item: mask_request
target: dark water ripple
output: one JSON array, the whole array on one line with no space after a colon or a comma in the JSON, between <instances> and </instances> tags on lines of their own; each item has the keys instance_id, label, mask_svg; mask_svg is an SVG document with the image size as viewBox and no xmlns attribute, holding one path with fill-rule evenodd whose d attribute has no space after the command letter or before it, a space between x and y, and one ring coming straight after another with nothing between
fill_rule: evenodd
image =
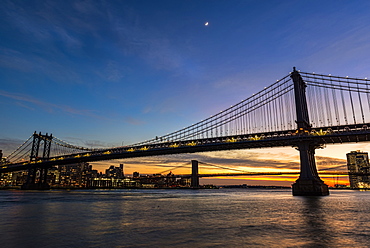
<instances>
[{"instance_id":1,"label":"dark water ripple","mask_svg":"<svg viewBox=\"0 0 370 248\"><path fill-rule=\"evenodd\" d=\"M224 189L217 190L86 190L41 192L37 191L0 191L0 247L12 247L188 247L370 247L370 192L349 191L345 190L331 191L331 195L326 197L293 197L290 190Z\"/></svg>"}]
</instances>

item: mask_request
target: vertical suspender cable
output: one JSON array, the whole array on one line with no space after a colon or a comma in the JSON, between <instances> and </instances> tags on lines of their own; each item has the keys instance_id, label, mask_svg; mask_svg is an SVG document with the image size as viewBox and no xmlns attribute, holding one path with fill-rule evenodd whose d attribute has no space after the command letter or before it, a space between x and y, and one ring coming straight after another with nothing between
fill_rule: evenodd
<instances>
[{"instance_id":1,"label":"vertical suspender cable","mask_svg":"<svg viewBox=\"0 0 370 248\"><path fill-rule=\"evenodd\" d=\"M331 88L333 100L335 115L337 125L340 125L339 118L339 114L338 105L336 97L336 92L333 85L332 77L330 75L330 83L332 87Z\"/></svg>"},{"instance_id":2,"label":"vertical suspender cable","mask_svg":"<svg viewBox=\"0 0 370 248\"><path fill-rule=\"evenodd\" d=\"M352 93L350 84L347 77L348 90L349 92L350 99L352 110L353 117L354 123L355 124L356 124L356 120L354 107L353 102L352 96L351 92Z\"/></svg>"},{"instance_id":3,"label":"vertical suspender cable","mask_svg":"<svg viewBox=\"0 0 370 248\"><path fill-rule=\"evenodd\" d=\"M280 119L281 123L280 121L280 131L284 130L285 128L285 122L284 115L282 109L283 111L282 101L283 103L283 98L285 97L285 93L283 93L279 98L279 105ZM283 90L285 86L285 82L282 87Z\"/></svg>"},{"instance_id":4,"label":"vertical suspender cable","mask_svg":"<svg viewBox=\"0 0 370 248\"><path fill-rule=\"evenodd\" d=\"M362 103L361 96L359 89L359 84L357 79L356 79L358 94L358 95L360 106L361 113L362 117L363 123L365 123L365 121L363 109Z\"/></svg>"},{"instance_id":5,"label":"vertical suspender cable","mask_svg":"<svg viewBox=\"0 0 370 248\"><path fill-rule=\"evenodd\" d=\"M272 106L274 110L274 120L273 124L274 130L272 131L276 131L277 130L278 116L276 106L276 99L274 99L272 103ZM275 94L273 94L273 96L279 93L280 92L275 92Z\"/></svg>"},{"instance_id":6,"label":"vertical suspender cable","mask_svg":"<svg viewBox=\"0 0 370 248\"><path fill-rule=\"evenodd\" d=\"M267 132L271 131L270 130L270 120L271 114L269 109L269 105L265 103L264 104L263 106L265 106L266 110L267 126ZM266 98L266 103L268 100L268 95L267 93L265 100Z\"/></svg>"},{"instance_id":7,"label":"vertical suspender cable","mask_svg":"<svg viewBox=\"0 0 370 248\"><path fill-rule=\"evenodd\" d=\"M344 95L343 93L344 89L342 89L342 85L340 81L339 82L340 90L342 102L343 113L346 126L347 125L348 125L347 113L345 105Z\"/></svg>"},{"instance_id":8,"label":"vertical suspender cable","mask_svg":"<svg viewBox=\"0 0 370 248\"><path fill-rule=\"evenodd\" d=\"M254 133L257 132L257 128L256 117L256 110L253 110L253 131Z\"/></svg>"},{"instance_id":9,"label":"vertical suspender cable","mask_svg":"<svg viewBox=\"0 0 370 248\"><path fill-rule=\"evenodd\" d=\"M245 128L246 130L245 116L245 106L244 103L241 109L241 114L240 119L241 117L241 123L242 127L241 130L241 134L245 134L246 132Z\"/></svg>"},{"instance_id":10,"label":"vertical suspender cable","mask_svg":"<svg viewBox=\"0 0 370 248\"><path fill-rule=\"evenodd\" d=\"M321 106L319 106L319 87L317 86L313 86L314 92L315 111L316 115L316 124L318 128L320 125L320 110L319 110Z\"/></svg>"},{"instance_id":11,"label":"vertical suspender cable","mask_svg":"<svg viewBox=\"0 0 370 248\"><path fill-rule=\"evenodd\" d=\"M285 130L284 129L283 125L284 121L284 116L282 112L282 98L284 97L284 93L282 93L280 97L278 99L278 110L280 115L279 119L280 117L280 129L279 131ZM279 91L283 92L284 85L283 85L279 87Z\"/></svg>"},{"instance_id":12,"label":"vertical suspender cable","mask_svg":"<svg viewBox=\"0 0 370 248\"><path fill-rule=\"evenodd\" d=\"M290 129L294 129L296 128L295 123L295 104L294 91L290 91L290 95L288 99L288 109L289 117Z\"/></svg>"},{"instance_id":13,"label":"vertical suspender cable","mask_svg":"<svg viewBox=\"0 0 370 248\"><path fill-rule=\"evenodd\" d=\"M326 114L329 127L330 126L332 126L332 114L330 101L328 92L328 88L326 87L323 88L324 92L324 96L326 108L327 113ZM323 75L322 77L322 82L324 82Z\"/></svg>"},{"instance_id":14,"label":"vertical suspender cable","mask_svg":"<svg viewBox=\"0 0 370 248\"><path fill-rule=\"evenodd\" d=\"M265 128L263 131L261 127L260 133L261 132L268 132L269 128L269 115L267 106L264 103L264 102L267 97L267 96L266 94L265 99L262 100L262 105L261 109L262 107L265 111L263 115L265 117L266 121L262 123L264 124L263 125ZM260 126L262 126L261 124Z\"/></svg>"},{"instance_id":15,"label":"vertical suspender cable","mask_svg":"<svg viewBox=\"0 0 370 248\"><path fill-rule=\"evenodd\" d=\"M285 110L286 117L286 121L287 129L292 129L291 125L290 124L291 119L290 118L290 107L289 103L291 95L290 97L290 90L286 95L285 100L284 98L285 102L284 108L286 111Z\"/></svg>"},{"instance_id":16,"label":"vertical suspender cable","mask_svg":"<svg viewBox=\"0 0 370 248\"><path fill-rule=\"evenodd\" d=\"M310 120L313 126L315 126L315 118L316 120L315 116L314 111L315 110L314 106L315 102L313 98L313 90L310 86L310 88L307 87L307 92L308 96L307 101L308 99L308 106L309 110Z\"/></svg>"},{"instance_id":17,"label":"vertical suspender cable","mask_svg":"<svg viewBox=\"0 0 370 248\"><path fill-rule=\"evenodd\" d=\"M370 94L369 87L369 83L367 80L366 85L367 93L368 107L369 113L370 111Z\"/></svg>"},{"instance_id":18,"label":"vertical suspender cable","mask_svg":"<svg viewBox=\"0 0 370 248\"><path fill-rule=\"evenodd\" d=\"M236 112L235 117L235 121L234 121L236 125L234 133L236 134L234 135L239 135L240 123L239 112L239 108L238 108L234 111Z\"/></svg>"},{"instance_id":19,"label":"vertical suspender cable","mask_svg":"<svg viewBox=\"0 0 370 248\"><path fill-rule=\"evenodd\" d=\"M247 124L246 129L246 134L249 134L251 132L250 129L251 131L250 126L250 118L251 120L250 115L248 112L248 108L249 109L248 105L247 105L244 110L245 111L245 115L243 116L245 116L246 126Z\"/></svg>"},{"instance_id":20,"label":"vertical suspender cable","mask_svg":"<svg viewBox=\"0 0 370 248\"><path fill-rule=\"evenodd\" d=\"M320 125L323 126L325 126L325 117L323 105L324 103L323 101L322 90L319 86L317 89L318 91L318 95L319 99L318 104L320 107L318 108L319 112Z\"/></svg>"},{"instance_id":21,"label":"vertical suspender cable","mask_svg":"<svg viewBox=\"0 0 370 248\"><path fill-rule=\"evenodd\" d=\"M246 108L246 121L248 126L247 127L247 131L248 135L250 133L252 133L252 128L253 130L252 125L253 127L252 122L252 113L250 111L251 107L251 103L249 102Z\"/></svg>"},{"instance_id":22,"label":"vertical suspender cable","mask_svg":"<svg viewBox=\"0 0 370 248\"><path fill-rule=\"evenodd\" d=\"M289 118L290 129L294 129L295 128L294 125L294 118L293 114L294 108L293 110L294 106L294 101L295 101L293 97L294 97L293 93L291 92L289 93L288 102L288 113L289 117L288 120Z\"/></svg>"}]
</instances>

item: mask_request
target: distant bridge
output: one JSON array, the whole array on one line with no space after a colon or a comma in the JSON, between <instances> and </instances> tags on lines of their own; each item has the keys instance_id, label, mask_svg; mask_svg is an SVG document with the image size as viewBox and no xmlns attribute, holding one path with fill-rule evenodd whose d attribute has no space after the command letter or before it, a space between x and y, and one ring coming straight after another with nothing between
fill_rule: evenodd
<instances>
[{"instance_id":1,"label":"distant bridge","mask_svg":"<svg viewBox=\"0 0 370 248\"><path fill-rule=\"evenodd\" d=\"M276 147L293 146L299 150L301 163L300 176L293 188L293 195L328 195L327 187L319 177L316 167L314 155L316 149L326 144L370 141L370 80L300 72L294 69L293 72L246 99L204 120L177 131L132 145L105 149L94 149L76 146L47 134L35 133L16 150L7 157L7 162L1 165L0 173L21 170L29 170L29 179L28 184L32 185L37 181L42 183L49 167L57 165L116 159L186 153L269 147ZM36 180L36 170L41 170L41 177Z\"/></svg>"}]
</instances>

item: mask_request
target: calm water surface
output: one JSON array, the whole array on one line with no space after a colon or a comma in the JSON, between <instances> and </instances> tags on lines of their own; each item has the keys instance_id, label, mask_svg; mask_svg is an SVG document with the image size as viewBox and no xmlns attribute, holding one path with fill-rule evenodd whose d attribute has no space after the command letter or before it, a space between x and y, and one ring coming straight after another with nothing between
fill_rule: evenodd
<instances>
[{"instance_id":1,"label":"calm water surface","mask_svg":"<svg viewBox=\"0 0 370 248\"><path fill-rule=\"evenodd\" d=\"M331 190L331 195L324 197L293 197L290 190L238 189L219 189L217 190L87 190L65 191L0 191L0 247L178 247L370 247L370 192L339 190Z\"/></svg>"}]
</instances>

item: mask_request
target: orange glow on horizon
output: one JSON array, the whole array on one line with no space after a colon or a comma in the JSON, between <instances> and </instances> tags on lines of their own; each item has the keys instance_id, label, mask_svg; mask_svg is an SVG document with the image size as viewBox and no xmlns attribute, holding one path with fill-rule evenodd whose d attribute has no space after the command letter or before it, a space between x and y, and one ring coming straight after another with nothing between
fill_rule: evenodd
<instances>
[{"instance_id":1,"label":"orange glow on horizon","mask_svg":"<svg viewBox=\"0 0 370 248\"><path fill-rule=\"evenodd\" d=\"M143 175L148 175L161 173L167 175L170 171L175 174L191 174L191 160L195 159L199 161L199 174L235 173L248 172L296 172L300 170L299 154L295 149L289 148L279 148L269 149L236 150L213 152L191 154L173 155L143 158L127 159L97 162L91 163L94 169L104 173L107 168L112 165L117 166L121 163L124 164L124 171L125 175L132 175L133 172L138 172ZM346 158L346 154L352 150L361 150L366 151L370 150L370 143L363 143L361 144L337 145L329 145L324 149L316 149L316 162L318 171L347 171ZM281 185L291 185L299 178L299 172L296 175L252 176L208 177L203 179L209 183L226 180L231 184L234 179L237 185L244 180L247 185L249 181L262 185L273 185L275 183ZM336 184L345 185L349 185L348 176L339 175L338 180L336 175L320 175L321 179L328 185L332 187Z\"/></svg>"}]
</instances>

